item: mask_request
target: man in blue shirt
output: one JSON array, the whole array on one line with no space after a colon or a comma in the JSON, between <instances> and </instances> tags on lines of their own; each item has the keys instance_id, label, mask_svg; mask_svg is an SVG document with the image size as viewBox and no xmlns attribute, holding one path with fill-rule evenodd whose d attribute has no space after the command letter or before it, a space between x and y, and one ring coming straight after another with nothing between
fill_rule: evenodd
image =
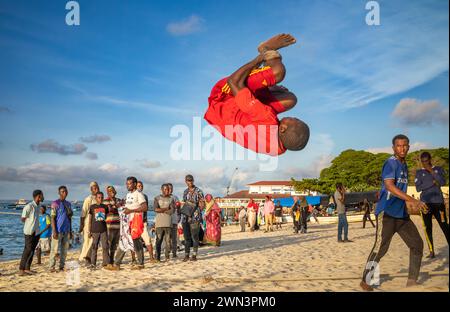
<instances>
[{"instance_id":1,"label":"man in blue shirt","mask_svg":"<svg viewBox=\"0 0 450 312\"><path fill-rule=\"evenodd\" d=\"M377 278L372 279L373 275L379 273L379 263L381 259L387 252L392 238L395 233L398 233L410 250L410 257L408 281L406 287L417 285L417 280L419 275L423 250L423 242L416 227L410 218L407 209L412 212L428 210L426 204L408 195L407 196L408 174L408 170L406 162L406 156L409 150L409 139L404 135L397 135L392 140L394 155L385 161L382 170L382 185L380 193L380 198L375 213L377 218L375 242L368 259L360 286L367 291L373 291L372 285L378 283Z\"/></svg>"},{"instance_id":2,"label":"man in blue shirt","mask_svg":"<svg viewBox=\"0 0 450 312\"><path fill-rule=\"evenodd\" d=\"M56 260L55 258L59 248L60 250L59 255L60 253L59 271L63 271L64 269L67 252L69 248L69 239L71 238L72 232L71 219L73 214L70 202L66 201L68 191L66 186L60 186L58 189L59 195L59 199L52 202L51 207L52 208L51 215L52 234L52 238L49 267L50 272L56 272L55 268Z\"/></svg>"},{"instance_id":3,"label":"man in blue shirt","mask_svg":"<svg viewBox=\"0 0 450 312\"><path fill-rule=\"evenodd\" d=\"M449 236L449 227L447 220L446 212L443 195L440 187L446 183L445 174L444 170L440 167L431 165L431 154L428 152L423 152L420 157L423 168L416 171L415 182L417 192L421 192L420 197L421 200L426 203L429 208L429 212L426 214L421 214L425 230L425 234L430 253L429 258L434 258L435 256L432 233L432 217L434 216L442 230L448 242Z\"/></svg>"}]
</instances>

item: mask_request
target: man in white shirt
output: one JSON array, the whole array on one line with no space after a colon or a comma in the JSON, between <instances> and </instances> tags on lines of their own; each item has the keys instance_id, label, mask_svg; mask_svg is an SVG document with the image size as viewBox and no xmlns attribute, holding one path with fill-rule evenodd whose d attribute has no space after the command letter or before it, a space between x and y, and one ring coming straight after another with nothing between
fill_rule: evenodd
<instances>
[{"instance_id":1,"label":"man in white shirt","mask_svg":"<svg viewBox=\"0 0 450 312\"><path fill-rule=\"evenodd\" d=\"M144 212L148 211L148 206L144 196L142 192L137 189L137 179L134 177L128 177L126 183L128 191L126 197L124 213L125 215L131 214L130 221L139 214L141 218ZM136 266L132 267L132 269L144 269L144 254L143 245L141 241L141 237L136 237L138 238L133 238L133 242L138 262ZM141 229L143 232L143 223ZM133 231L133 227L131 230Z\"/></svg>"},{"instance_id":2,"label":"man in white shirt","mask_svg":"<svg viewBox=\"0 0 450 312\"><path fill-rule=\"evenodd\" d=\"M19 270L19 275L30 275L34 273L30 269L36 247L39 241L40 235L39 227L39 223L40 203L44 200L44 196L42 190L35 190L33 193L33 201L27 204L23 209L21 217L21 221L25 224L24 225L23 231L25 239L25 245L20 263Z\"/></svg>"}]
</instances>

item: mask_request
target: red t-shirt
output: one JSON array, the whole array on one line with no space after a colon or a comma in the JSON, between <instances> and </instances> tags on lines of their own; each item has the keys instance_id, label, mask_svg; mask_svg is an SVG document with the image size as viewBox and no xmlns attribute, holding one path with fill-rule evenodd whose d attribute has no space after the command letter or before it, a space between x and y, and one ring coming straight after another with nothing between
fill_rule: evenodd
<instances>
[{"instance_id":1,"label":"red t-shirt","mask_svg":"<svg viewBox=\"0 0 450 312\"><path fill-rule=\"evenodd\" d=\"M267 105L263 103L247 88L241 89L235 98L231 92L227 83L227 77L216 83L212 90L209 99L209 106L207 111L204 116L205 120L219 131L226 138L248 149L273 156L283 154L286 150L279 138L278 134L279 120L277 116L277 112L272 105Z\"/></svg>"}]
</instances>

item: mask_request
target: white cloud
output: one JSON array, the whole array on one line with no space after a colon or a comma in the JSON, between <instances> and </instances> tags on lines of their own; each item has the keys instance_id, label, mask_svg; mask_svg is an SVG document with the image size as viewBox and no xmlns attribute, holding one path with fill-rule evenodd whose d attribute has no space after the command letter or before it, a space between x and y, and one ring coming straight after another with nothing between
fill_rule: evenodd
<instances>
[{"instance_id":1,"label":"white cloud","mask_svg":"<svg viewBox=\"0 0 450 312\"><path fill-rule=\"evenodd\" d=\"M196 15L191 15L191 16L187 18L177 22L173 22L168 24L166 30L171 34L176 36L180 36L187 35L201 31L203 28L204 20L200 17Z\"/></svg>"},{"instance_id":2,"label":"white cloud","mask_svg":"<svg viewBox=\"0 0 450 312\"><path fill-rule=\"evenodd\" d=\"M31 183L34 185L54 186L63 184L72 187L88 185L90 181L96 181L102 185L107 185L111 184L119 187L123 187L128 176L134 176L144 182L147 191L151 194L159 192L161 184L169 182L173 183L175 188L179 190L186 188L184 180L186 174L193 174L197 185L202 188L206 192L210 192L216 195L222 196L229 182L229 177L226 173L224 167L213 167L197 172L173 169L150 172L144 172L123 167L117 164L110 163L106 163L99 165L59 165L40 163L33 164L16 167L8 167L0 166L0 181L4 181L10 183L16 182L23 183Z\"/></svg>"},{"instance_id":3,"label":"white cloud","mask_svg":"<svg viewBox=\"0 0 450 312\"><path fill-rule=\"evenodd\" d=\"M136 161L139 162L141 166L141 167L149 169L161 167L161 165L162 165L160 161L153 160L141 159Z\"/></svg>"},{"instance_id":4,"label":"white cloud","mask_svg":"<svg viewBox=\"0 0 450 312\"><path fill-rule=\"evenodd\" d=\"M51 139L47 140L37 144L31 144L30 146L31 150L35 151L39 153L54 153L62 155L79 155L85 152L88 148L83 144L78 144L64 145L57 142Z\"/></svg>"},{"instance_id":5,"label":"white cloud","mask_svg":"<svg viewBox=\"0 0 450 312\"><path fill-rule=\"evenodd\" d=\"M421 100L410 98L403 98L396 106L392 114L393 117L400 121L403 125L410 126L430 126L437 123L445 125L449 125L449 109L443 106L439 101L435 100L419 101Z\"/></svg>"},{"instance_id":6,"label":"white cloud","mask_svg":"<svg viewBox=\"0 0 450 312\"><path fill-rule=\"evenodd\" d=\"M98 157L97 153L90 152L86 152L85 155L86 158L90 160L97 160L98 158Z\"/></svg>"},{"instance_id":7,"label":"white cloud","mask_svg":"<svg viewBox=\"0 0 450 312\"><path fill-rule=\"evenodd\" d=\"M107 135L94 135L86 137L81 137L80 140L81 142L86 143L101 143L112 140L111 139L111 137Z\"/></svg>"}]
</instances>

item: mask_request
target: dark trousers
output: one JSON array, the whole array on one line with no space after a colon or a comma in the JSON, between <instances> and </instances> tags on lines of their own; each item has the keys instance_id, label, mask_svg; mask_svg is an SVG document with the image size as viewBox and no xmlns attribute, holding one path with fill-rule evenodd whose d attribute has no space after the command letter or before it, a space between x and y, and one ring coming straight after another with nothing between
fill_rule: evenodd
<instances>
[{"instance_id":1,"label":"dark trousers","mask_svg":"<svg viewBox=\"0 0 450 312\"><path fill-rule=\"evenodd\" d=\"M159 227L157 228L156 229L156 259L160 261L161 253L161 246L164 239L165 247L165 256L166 260L169 259L170 252L171 238L171 227Z\"/></svg>"},{"instance_id":2,"label":"dark trousers","mask_svg":"<svg viewBox=\"0 0 450 312\"><path fill-rule=\"evenodd\" d=\"M103 260L102 262L103 266L105 266L110 263L109 250L109 244L108 239L107 232L102 232L104 233L92 233L92 238L93 240L91 248L92 248L91 259L91 263L92 265L96 265L97 259L97 253L99 244L101 243Z\"/></svg>"},{"instance_id":3,"label":"dark trousers","mask_svg":"<svg viewBox=\"0 0 450 312\"><path fill-rule=\"evenodd\" d=\"M370 212L365 212L364 216L363 217L363 228L365 228L366 222L367 220L371 223L374 228L375 226L375 225L370 216Z\"/></svg>"},{"instance_id":4,"label":"dark trousers","mask_svg":"<svg viewBox=\"0 0 450 312\"><path fill-rule=\"evenodd\" d=\"M178 239L177 241L178 235L178 225L176 224L172 224L171 231L171 246L173 258L177 256L177 249Z\"/></svg>"},{"instance_id":5,"label":"dark trousers","mask_svg":"<svg viewBox=\"0 0 450 312\"><path fill-rule=\"evenodd\" d=\"M34 234L30 235L24 235L25 239L25 244L20 263L19 269L22 270L30 270L31 265L33 258L35 250L39 242L40 236L38 236Z\"/></svg>"},{"instance_id":6,"label":"dark trousers","mask_svg":"<svg viewBox=\"0 0 450 312\"><path fill-rule=\"evenodd\" d=\"M144 265L144 255L143 242L141 238L140 237L138 238L133 240L134 249L137 257L138 264L140 265Z\"/></svg>"},{"instance_id":7,"label":"dark trousers","mask_svg":"<svg viewBox=\"0 0 450 312\"><path fill-rule=\"evenodd\" d=\"M448 244L449 238L449 226L447 222L446 210L444 204L426 203L429 208L429 212L426 214L421 214L425 231L426 238L427 242L430 252L434 252L434 248L432 232L432 217L434 216L446 238Z\"/></svg>"},{"instance_id":8,"label":"dark trousers","mask_svg":"<svg viewBox=\"0 0 450 312\"><path fill-rule=\"evenodd\" d=\"M200 224L196 222L192 223L184 222L182 224L183 229L183 233L185 241L185 254L188 255L190 254L190 248L193 247L194 253L195 254L197 253L199 244L199 238Z\"/></svg>"},{"instance_id":9,"label":"dark trousers","mask_svg":"<svg viewBox=\"0 0 450 312\"><path fill-rule=\"evenodd\" d=\"M295 233L298 233L300 229L301 226L300 221L296 221L294 216L294 229Z\"/></svg>"},{"instance_id":10,"label":"dark trousers","mask_svg":"<svg viewBox=\"0 0 450 312\"><path fill-rule=\"evenodd\" d=\"M108 234L109 250L110 264L113 264L114 262L115 256L119 241L120 237L120 229L108 229Z\"/></svg>"},{"instance_id":11,"label":"dark trousers","mask_svg":"<svg viewBox=\"0 0 450 312\"><path fill-rule=\"evenodd\" d=\"M301 219L300 217L300 221L301 233L306 233L307 231L307 216L306 214L302 214Z\"/></svg>"},{"instance_id":12,"label":"dark trousers","mask_svg":"<svg viewBox=\"0 0 450 312\"><path fill-rule=\"evenodd\" d=\"M378 265L381 258L385 255L389 248L390 243L394 234L398 233L410 250L409 263L409 273L408 278L414 280L418 280L423 252L423 242L417 229L413 222L409 219L399 219L391 217L382 212L377 216L376 223L376 233L375 242L367 261L365 269L363 273L363 281L370 285L370 282L368 276Z\"/></svg>"}]
</instances>

